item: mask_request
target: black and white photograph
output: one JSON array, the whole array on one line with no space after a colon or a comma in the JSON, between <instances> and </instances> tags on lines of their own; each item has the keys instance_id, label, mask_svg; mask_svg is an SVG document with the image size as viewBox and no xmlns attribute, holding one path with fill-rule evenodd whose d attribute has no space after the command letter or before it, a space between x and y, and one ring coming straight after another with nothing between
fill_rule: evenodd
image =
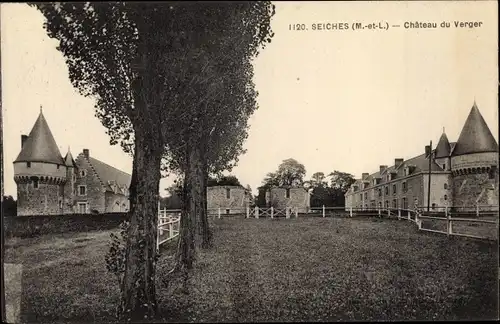
<instances>
[{"instance_id":1,"label":"black and white photograph","mask_svg":"<svg viewBox=\"0 0 500 324\"><path fill-rule=\"evenodd\" d=\"M0 4L0 83L2 256L2 321L6 323L106 323L480 321L499 320L499 250L498 1L211 1L103 2L21 2Z\"/></svg>"}]
</instances>

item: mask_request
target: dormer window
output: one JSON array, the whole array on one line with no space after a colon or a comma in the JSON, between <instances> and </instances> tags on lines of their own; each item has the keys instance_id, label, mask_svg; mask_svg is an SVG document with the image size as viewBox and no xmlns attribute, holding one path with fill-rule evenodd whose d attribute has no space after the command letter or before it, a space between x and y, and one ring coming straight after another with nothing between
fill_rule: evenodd
<instances>
[{"instance_id":1,"label":"dormer window","mask_svg":"<svg viewBox=\"0 0 500 324\"><path fill-rule=\"evenodd\" d=\"M57 169L61 168L60 167L59 163L58 165L57 163Z\"/></svg>"},{"instance_id":2,"label":"dormer window","mask_svg":"<svg viewBox=\"0 0 500 324\"><path fill-rule=\"evenodd\" d=\"M81 170L80 172L80 176L83 177L87 176L86 175L86 171L85 170Z\"/></svg>"},{"instance_id":3,"label":"dormer window","mask_svg":"<svg viewBox=\"0 0 500 324\"><path fill-rule=\"evenodd\" d=\"M31 168L31 162L26 162L26 166L27 168Z\"/></svg>"}]
</instances>

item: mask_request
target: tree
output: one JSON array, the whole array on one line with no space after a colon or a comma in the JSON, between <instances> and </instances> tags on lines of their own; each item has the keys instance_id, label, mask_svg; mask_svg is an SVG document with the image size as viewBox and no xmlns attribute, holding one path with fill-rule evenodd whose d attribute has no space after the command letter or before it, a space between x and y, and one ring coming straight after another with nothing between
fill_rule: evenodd
<instances>
[{"instance_id":1,"label":"tree","mask_svg":"<svg viewBox=\"0 0 500 324\"><path fill-rule=\"evenodd\" d=\"M181 57L191 57L190 62L179 72L188 79L178 83L181 87L191 90L176 104L183 108L182 113L176 117L177 124L172 124L171 133L179 134L180 146L177 140L167 144L170 157L167 163L169 169L175 169L184 174L185 184L183 195L185 214L190 216L181 220L181 246L179 258L181 264L191 266L195 248L191 242L190 225L195 227L195 245L209 246L210 237L206 207L206 191L209 175L231 169L238 161L238 156L244 152L242 145L247 136L248 119L256 108L256 95L253 83L253 68L251 61L258 53L258 48L270 41L272 34L269 27L270 19L274 13L274 7L268 2L238 2L216 7L210 6L203 15L199 15L201 30L189 29L188 36L192 41L184 49L187 53L179 53ZM190 75L195 75L197 82L191 84Z\"/></svg>"},{"instance_id":2,"label":"tree","mask_svg":"<svg viewBox=\"0 0 500 324\"><path fill-rule=\"evenodd\" d=\"M232 175L227 175L229 176L223 176L219 178L214 178L210 177L208 181L207 186L238 186L243 187L237 177Z\"/></svg>"},{"instance_id":3,"label":"tree","mask_svg":"<svg viewBox=\"0 0 500 324\"><path fill-rule=\"evenodd\" d=\"M6 217L12 217L17 216L17 201L10 195L8 196L3 196L2 207L3 215Z\"/></svg>"},{"instance_id":4,"label":"tree","mask_svg":"<svg viewBox=\"0 0 500 324\"><path fill-rule=\"evenodd\" d=\"M290 158L283 161L278 167L277 171L268 173L263 181L261 188L267 189L272 186L302 186L304 183L304 178L306 171L304 165L298 162L297 160Z\"/></svg>"},{"instance_id":5,"label":"tree","mask_svg":"<svg viewBox=\"0 0 500 324\"><path fill-rule=\"evenodd\" d=\"M315 172L311 177L311 178L310 182L312 187L323 186L325 183L325 174L322 172Z\"/></svg>"},{"instance_id":6,"label":"tree","mask_svg":"<svg viewBox=\"0 0 500 324\"><path fill-rule=\"evenodd\" d=\"M205 76L198 70L186 77L183 72L198 58L203 58L203 39L210 40L208 35L200 33L207 21L217 21L218 15L208 15L212 5L167 3L33 3L47 18L45 27L50 37L58 39L60 43L58 48L65 57L71 82L84 95L96 98L96 115L107 129L111 144L120 144L125 151L134 156L130 193L131 215L127 238L125 274L122 281L121 318L131 320L144 320L154 317L157 308L154 283L155 273L158 191L160 176L160 164L167 141L177 137L168 123L175 124L179 116L187 106L180 103L179 98L189 97L190 92L195 92L204 86ZM192 139L192 134L198 131L192 125L180 122L185 128L182 135ZM185 54L186 45L197 43L199 50ZM185 178L184 185L191 186L194 178ZM224 5L214 12L227 14ZM193 41L193 35L198 35L201 42ZM250 7L259 7L263 5L245 4ZM182 83L183 89L173 87ZM195 116L205 113L200 110Z\"/></svg>"},{"instance_id":7,"label":"tree","mask_svg":"<svg viewBox=\"0 0 500 324\"><path fill-rule=\"evenodd\" d=\"M335 206L345 206L345 194L353 183L356 181L353 175L348 173L342 172L336 170L329 174L330 180L331 181L330 186L332 191L331 194L333 198L333 202Z\"/></svg>"}]
</instances>

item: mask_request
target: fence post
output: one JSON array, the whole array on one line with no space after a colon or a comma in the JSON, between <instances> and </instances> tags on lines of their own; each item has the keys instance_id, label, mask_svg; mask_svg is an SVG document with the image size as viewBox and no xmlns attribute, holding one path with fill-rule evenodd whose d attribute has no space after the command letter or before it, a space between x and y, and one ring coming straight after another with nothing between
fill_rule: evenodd
<instances>
[{"instance_id":1,"label":"fence post","mask_svg":"<svg viewBox=\"0 0 500 324\"><path fill-rule=\"evenodd\" d=\"M273 218L274 214L274 209L275 208L271 207L271 220Z\"/></svg>"},{"instance_id":2,"label":"fence post","mask_svg":"<svg viewBox=\"0 0 500 324\"><path fill-rule=\"evenodd\" d=\"M219 206L218 211L218 217L220 220L221 216L221 211Z\"/></svg>"},{"instance_id":3,"label":"fence post","mask_svg":"<svg viewBox=\"0 0 500 324\"><path fill-rule=\"evenodd\" d=\"M398 220L401 220L401 210L402 209L398 208Z\"/></svg>"},{"instance_id":4,"label":"fence post","mask_svg":"<svg viewBox=\"0 0 500 324\"><path fill-rule=\"evenodd\" d=\"M290 217L290 208L288 207L286 207L286 218L289 219Z\"/></svg>"},{"instance_id":5,"label":"fence post","mask_svg":"<svg viewBox=\"0 0 500 324\"><path fill-rule=\"evenodd\" d=\"M350 214L349 214L352 219L353 214L352 209L352 205L350 208Z\"/></svg>"},{"instance_id":6,"label":"fence post","mask_svg":"<svg viewBox=\"0 0 500 324\"><path fill-rule=\"evenodd\" d=\"M380 219L381 216L381 209L378 209L378 215Z\"/></svg>"},{"instance_id":7,"label":"fence post","mask_svg":"<svg viewBox=\"0 0 500 324\"><path fill-rule=\"evenodd\" d=\"M325 216L325 207L323 204L322 209L322 215L324 219Z\"/></svg>"},{"instance_id":8,"label":"fence post","mask_svg":"<svg viewBox=\"0 0 500 324\"><path fill-rule=\"evenodd\" d=\"M169 223L169 239L173 237L173 223L171 220Z\"/></svg>"},{"instance_id":9,"label":"fence post","mask_svg":"<svg viewBox=\"0 0 500 324\"><path fill-rule=\"evenodd\" d=\"M160 235L159 231L160 233L160 229L158 229L156 244L157 252L159 249Z\"/></svg>"},{"instance_id":10,"label":"fence post","mask_svg":"<svg viewBox=\"0 0 500 324\"><path fill-rule=\"evenodd\" d=\"M412 211L408 210L407 220L411 220L411 212Z\"/></svg>"},{"instance_id":11,"label":"fence post","mask_svg":"<svg viewBox=\"0 0 500 324\"><path fill-rule=\"evenodd\" d=\"M299 208L295 207L295 217L298 218L298 209Z\"/></svg>"},{"instance_id":12,"label":"fence post","mask_svg":"<svg viewBox=\"0 0 500 324\"><path fill-rule=\"evenodd\" d=\"M388 207L387 211L387 215L389 218L390 214L390 210Z\"/></svg>"},{"instance_id":13,"label":"fence post","mask_svg":"<svg viewBox=\"0 0 500 324\"><path fill-rule=\"evenodd\" d=\"M449 207L445 206L445 217L448 217L448 208Z\"/></svg>"},{"instance_id":14,"label":"fence post","mask_svg":"<svg viewBox=\"0 0 500 324\"><path fill-rule=\"evenodd\" d=\"M419 214L417 210L415 213L415 222L419 227L419 231L421 227L420 227L419 223L420 221L418 217Z\"/></svg>"},{"instance_id":15,"label":"fence post","mask_svg":"<svg viewBox=\"0 0 500 324\"><path fill-rule=\"evenodd\" d=\"M447 234L449 237L452 233L452 223L450 215L447 215Z\"/></svg>"},{"instance_id":16,"label":"fence post","mask_svg":"<svg viewBox=\"0 0 500 324\"><path fill-rule=\"evenodd\" d=\"M246 208L246 218L250 218L249 217L250 210L248 206Z\"/></svg>"},{"instance_id":17,"label":"fence post","mask_svg":"<svg viewBox=\"0 0 500 324\"><path fill-rule=\"evenodd\" d=\"M480 218L479 217L479 205L476 205L476 217Z\"/></svg>"},{"instance_id":18,"label":"fence post","mask_svg":"<svg viewBox=\"0 0 500 324\"><path fill-rule=\"evenodd\" d=\"M255 218L258 219L259 219L259 208L257 205L255 208Z\"/></svg>"}]
</instances>

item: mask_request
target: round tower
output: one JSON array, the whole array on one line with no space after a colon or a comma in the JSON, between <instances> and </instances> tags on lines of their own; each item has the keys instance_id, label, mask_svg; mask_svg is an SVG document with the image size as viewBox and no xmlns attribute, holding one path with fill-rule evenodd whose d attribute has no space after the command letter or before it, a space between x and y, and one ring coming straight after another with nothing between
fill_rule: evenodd
<instances>
[{"instance_id":1,"label":"round tower","mask_svg":"<svg viewBox=\"0 0 500 324\"><path fill-rule=\"evenodd\" d=\"M17 216L30 215L40 215L61 214L63 205L63 189L67 179L67 168L41 110L40 114L28 136L24 135L21 136L21 152L13 163L14 165L14 179L17 185Z\"/></svg>"},{"instance_id":2,"label":"round tower","mask_svg":"<svg viewBox=\"0 0 500 324\"><path fill-rule=\"evenodd\" d=\"M461 211L475 211L477 207L486 209L498 204L498 145L480 112L475 101L458 139L451 153L451 166L453 186L453 206L458 208Z\"/></svg>"}]
</instances>

